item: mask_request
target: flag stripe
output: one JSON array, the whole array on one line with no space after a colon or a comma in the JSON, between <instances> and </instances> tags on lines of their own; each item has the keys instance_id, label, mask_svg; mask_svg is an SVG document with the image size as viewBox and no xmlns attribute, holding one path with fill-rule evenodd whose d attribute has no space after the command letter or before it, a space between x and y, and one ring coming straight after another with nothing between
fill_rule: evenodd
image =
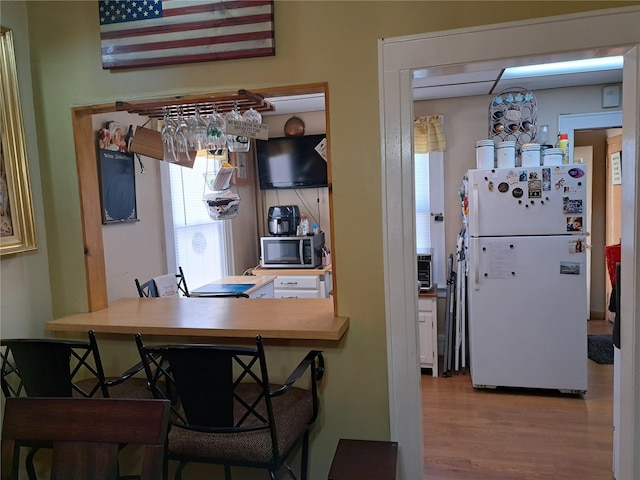
<instances>
[{"instance_id":1,"label":"flag stripe","mask_svg":"<svg viewBox=\"0 0 640 480\"><path fill-rule=\"evenodd\" d=\"M273 55L273 50L270 46L269 48L260 49L240 50L228 52L220 52L191 55L184 55L170 56L159 58L150 58L142 59L133 57L129 60L120 60L112 64L108 60L103 62L103 67L108 69L117 68L148 67L189 63L208 61L212 61L269 56Z\"/></svg>"},{"instance_id":2,"label":"flag stripe","mask_svg":"<svg viewBox=\"0 0 640 480\"><path fill-rule=\"evenodd\" d=\"M203 29L190 31L156 35L148 38L146 43L132 43L126 39L121 42L111 42L110 46L102 48L102 54L114 54L129 53L137 51L141 51L160 50L170 48L204 45L259 39L273 39L273 33L267 30L261 25L244 29L209 29L203 33Z\"/></svg>"},{"instance_id":3,"label":"flag stripe","mask_svg":"<svg viewBox=\"0 0 640 480\"><path fill-rule=\"evenodd\" d=\"M205 1L164 0L161 4L162 18L146 18L142 20L124 21L101 25L101 47L103 68L128 68L138 66L149 66L274 55L273 0Z\"/></svg>"},{"instance_id":4,"label":"flag stripe","mask_svg":"<svg viewBox=\"0 0 640 480\"><path fill-rule=\"evenodd\" d=\"M131 46L113 47L101 50L104 55L111 55L115 57L116 55L125 54L136 52L147 52L155 50L164 50L178 48L194 47L210 45L219 45L227 43L231 43L243 42L253 40L260 40L271 39L271 32L252 32L252 33L221 36L202 38L184 39L172 41L164 41L161 45L155 44L129 45Z\"/></svg>"}]
</instances>

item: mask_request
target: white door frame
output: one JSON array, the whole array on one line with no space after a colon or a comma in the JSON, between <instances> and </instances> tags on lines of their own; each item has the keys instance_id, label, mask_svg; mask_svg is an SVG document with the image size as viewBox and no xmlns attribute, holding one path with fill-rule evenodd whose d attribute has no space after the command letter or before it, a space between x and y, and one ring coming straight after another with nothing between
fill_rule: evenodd
<instances>
[{"instance_id":1,"label":"white door frame","mask_svg":"<svg viewBox=\"0 0 640 480\"><path fill-rule=\"evenodd\" d=\"M640 170L637 146L639 131L640 100L638 81L640 74L640 7L630 7L537 19L420 35L379 40L379 78L380 90L383 245L391 439L399 443L399 471L401 480L422 479L423 450L419 361L415 336L417 309L414 208L412 137L413 114L411 85L412 69L427 68L433 71L472 71L491 66L505 67L505 58L512 65L522 64L534 57L545 60L562 60L570 55L624 54L623 95L625 99L623 121L623 202L622 263L632 268L623 268L622 289L621 328L624 333L621 348L621 376L626 379L621 396L621 424L620 479L640 477L640 457L634 459L634 452L640 448L640 415L635 415L640 409L640 369L635 367L636 352L640 352L640 328L636 329L632 319L640 317L640 269L634 267L639 262L640 212L637 199L640 192ZM503 42L504 38L536 38L535 42Z\"/></svg>"}]
</instances>

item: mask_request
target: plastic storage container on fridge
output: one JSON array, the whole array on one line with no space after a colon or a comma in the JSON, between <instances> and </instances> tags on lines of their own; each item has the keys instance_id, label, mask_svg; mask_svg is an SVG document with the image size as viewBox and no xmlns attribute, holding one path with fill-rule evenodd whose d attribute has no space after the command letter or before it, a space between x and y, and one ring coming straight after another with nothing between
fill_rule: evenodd
<instances>
[{"instance_id":1,"label":"plastic storage container on fridge","mask_svg":"<svg viewBox=\"0 0 640 480\"><path fill-rule=\"evenodd\" d=\"M490 169L495 167L495 146L493 140L480 140L476 142L476 169Z\"/></svg>"},{"instance_id":2,"label":"plastic storage container on fridge","mask_svg":"<svg viewBox=\"0 0 640 480\"><path fill-rule=\"evenodd\" d=\"M515 159L516 141L504 141L497 144L496 155L496 160L497 168L508 168L515 167Z\"/></svg>"},{"instance_id":3,"label":"plastic storage container on fridge","mask_svg":"<svg viewBox=\"0 0 640 480\"><path fill-rule=\"evenodd\" d=\"M561 148L550 148L543 151L543 155L542 158L544 166L555 166L562 165L563 160L563 156Z\"/></svg>"},{"instance_id":4,"label":"plastic storage container on fridge","mask_svg":"<svg viewBox=\"0 0 640 480\"><path fill-rule=\"evenodd\" d=\"M522 145L521 152L521 167L537 167L541 165L540 144L534 143Z\"/></svg>"}]
</instances>

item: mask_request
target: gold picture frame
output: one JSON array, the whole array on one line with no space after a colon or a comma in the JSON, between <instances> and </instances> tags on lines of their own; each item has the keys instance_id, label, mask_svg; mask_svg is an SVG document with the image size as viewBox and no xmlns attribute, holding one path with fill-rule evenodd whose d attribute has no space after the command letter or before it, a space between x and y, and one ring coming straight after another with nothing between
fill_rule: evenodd
<instances>
[{"instance_id":1,"label":"gold picture frame","mask_svg":"<svg viewBox=\"0 0 640 480\"><path fill-rule=\"evenodd\" d=\"M34 216L21 106L20 101L12 31L0 25L0 172L0 255L13 254L37 249Z\"/></svg>"}]
</instances>

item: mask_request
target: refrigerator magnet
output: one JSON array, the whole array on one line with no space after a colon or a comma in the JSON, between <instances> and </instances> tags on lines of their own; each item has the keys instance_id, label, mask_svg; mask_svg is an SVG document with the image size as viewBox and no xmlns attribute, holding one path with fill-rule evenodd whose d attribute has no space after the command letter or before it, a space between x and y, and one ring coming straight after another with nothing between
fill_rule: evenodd
<instances>
[{"instance_id":1,"label":"refrigerator magnet","mask_svg":"<svg viewBox=\"0 0 640 480\"><path fill-rule=\"evenodd\" d=\"M581 275L581 264L576 262L560 262L560 275Z\"/></svg>"},{"instance_id":2,"label":"refrigerator magnet","mask_svg":"<svg viewBox=\"0 0 640 480\"><path fill-rule=\"evenodd\" d=\"M574 178L580 178L584 175L584 171L582 169L576 168L570 168L568 172L569 175Z\"/></svg>"},{"instance_id":3,"label":"refrigerator magnet","mask_svg":"<svg viewBox=\"0 0 640 480\"><path fill-rule=\"evenodd\" d=\"M523 189L518 187L518 188L513 189L512 194L513 197L516 198L521 198L523 195Z\"/></svg>"},{"instance_id":4,"label":"refrigerator magnet","mask_svg":"<svg viewBox=\"0 0 640 480\"><path fill-rule=\"evenodd\" d=\"M489 191L493 191L494 189L494 183L493 181L489 181L487 185Z\"/></svg>"},{"instance_id":5,"label":"refrigerator magnet","mask_svg":"<svg viewBox=\"0 0 640 480\"><path fill-rule=\"evenodd\" d=\"M519 181L519 177L517 172L513 170L509 170L506 175L506 180L509 184L513 184L518 182Z\"/></svg>"},{"instance_id":6,"label":"refrigerator magnet","mask_svg":"<svg viewBox=\"0 0 640 480\"><path fill-rule=\"evenodd\" d=\"M541 198L542 194L541 195L542 189L542 184L541 180L535 179L537 180L529 180L528 185L528 197L531 198Z\"/></svg>"},{"instance_id":7,"label":"refrigerator magnet","mask_svg":"<svg viewBox=\"0 0 640 480\"><path fill-rule=\"evenodd\" d=\"M504 193L505 193L509 191L509 187L508 183L504 182L500 182L502 183L499 183L498 188L499 192Z\"/></svg>"},{"instance_id":8,"label":"refrigerator magnet","mask_svg":"<svg viewBox=\"0 0 640 480\"><path fill-rule=\"evenodd\" d=\"M583 227L583 217L579 216L580 217L568 217L567 222L566 228L568 232L578 232L582 231Z\"/></svg>"},{"instance_id":9,"label":"refrigerator magnet","mask_svg":"<svg viewBox=\"0 0 640 480\"><path fill-rule=\"evenodd\" d=\"M571 199L565 196L563 199L563 214L570 214L574 215L583 213L583 203L582 199Z\"/></svg>"},{"instance_id":10,"label":"refrigerator magnet","mask_svg":"<svg viewBox=\"0 0 640 480\"><path fill-rule=\"evenodd\" d=\"M582 253L584 250L584 241L581 237L577 239L573 239L568 242L569 249L569 253L571 254Z\"/></svg>"},{"instance_id":11,"label":"refrigerator magnet","mask_svg":"<svg viewBox=\"0 0 640 480\"><path fill-rule=\"evenodd\" d=\"M522 170L519 175L519 181L523 182L527 181L528 175L528 174L527 170Z\"/></svg>"}]
</instances>

